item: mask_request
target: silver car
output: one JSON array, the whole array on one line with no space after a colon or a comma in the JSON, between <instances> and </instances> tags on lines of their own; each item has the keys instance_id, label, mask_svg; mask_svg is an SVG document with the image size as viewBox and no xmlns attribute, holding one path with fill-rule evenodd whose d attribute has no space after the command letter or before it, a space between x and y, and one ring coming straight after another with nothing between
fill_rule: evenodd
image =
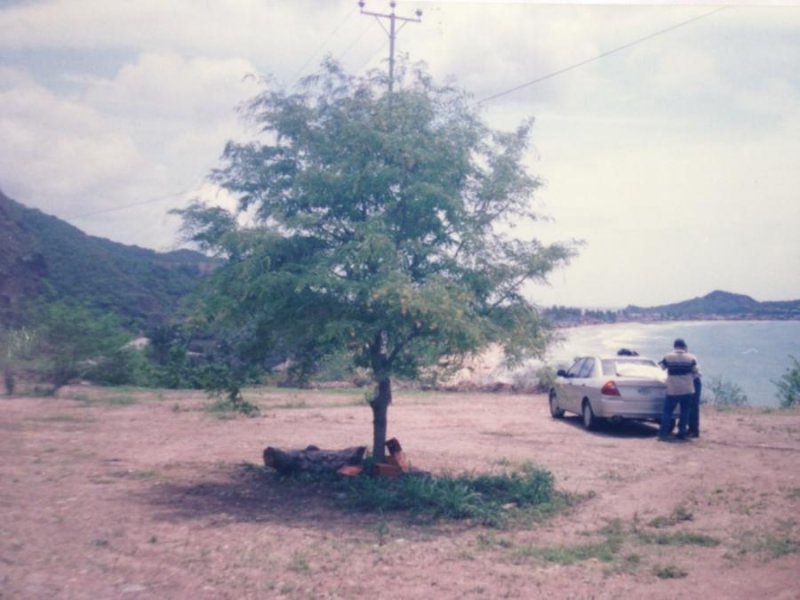
<instances>
[{"instance_id":1,"label":"silver car","mask_svg":"<svg viewBox=\"0 0 800 600\"><path fill-rule=\"evenodd\" d=\"M587 430L593 430L601 419L620 420L624 419L645 420L660 422L666 395L666 373L651 359L640 356L617 355L609 357L589 356L579 357L567 371L559 370L549 396L550 411L553 418L561 418L566 411L580 415Z\"/></svg>"}]
</instances>

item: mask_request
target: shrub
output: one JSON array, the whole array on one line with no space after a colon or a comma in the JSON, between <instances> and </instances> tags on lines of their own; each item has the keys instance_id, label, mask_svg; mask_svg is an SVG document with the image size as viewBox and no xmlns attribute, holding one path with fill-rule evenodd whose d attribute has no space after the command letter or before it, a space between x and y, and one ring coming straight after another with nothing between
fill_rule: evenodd
<instances>
[{"instance_id":1,"label":"shrub","mask_svg":"<svg viewBox=\"0 0 800 600\"><path fill-rule=\"evenodd\" d=\"M722 407L732 407L747 406L749 403L748 398L740 386L732 382L725 380L721 377L712 377L708 385L703 387L702 401L713 406Z\"/></svg>"},{"instance_id":2,"label":"shrub","mask_svg":"<svg viewBox=\"0 0 800 600\"><path fill-rule=\"evenodd\" d=\"M792 364L785 372L779 381L774 382L778 389L778 396L782 407L787 408L800 405L800 363L795 357L790 355L789 358Z\"/></svg>"}]
</instances>

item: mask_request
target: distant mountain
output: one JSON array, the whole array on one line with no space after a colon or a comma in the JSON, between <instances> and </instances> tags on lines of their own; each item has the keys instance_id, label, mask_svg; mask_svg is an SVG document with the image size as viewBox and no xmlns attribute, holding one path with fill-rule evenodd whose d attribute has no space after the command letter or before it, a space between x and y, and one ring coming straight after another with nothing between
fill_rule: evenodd
<instances>
[{"instance_id":1,"label":"distant mountain","mask_svg":"<svg viewBox=\"0 0 800 600\"><path fill-rule=\"evenodd\" d=\"M733 319L800 319L800 300L767 302L759 302L749 296L716 290L705 296L676 303L652 307L627 306L622 313L631 318L642 316L663 319L712 319L716 318Z\"/></svg>"},{"instance_id":2,"label":"distant mountain","mask_svg":"<svg viewBox=\"0 0 800 600\"><path fill-rule=\"evenodd\" d=\"M150 325L165 323L174 314L181 299L193 289L200 278L213 268L213 263L202 254L188 250L160 253L148 249L120 244L106 239L87 235L75 227L57 218L27 207L0 193L0 319L4 322L14 322L27 302L36 298L65 299L79 301L99 309L116 313L131 324Z\"/></svg>"}]
</instances>

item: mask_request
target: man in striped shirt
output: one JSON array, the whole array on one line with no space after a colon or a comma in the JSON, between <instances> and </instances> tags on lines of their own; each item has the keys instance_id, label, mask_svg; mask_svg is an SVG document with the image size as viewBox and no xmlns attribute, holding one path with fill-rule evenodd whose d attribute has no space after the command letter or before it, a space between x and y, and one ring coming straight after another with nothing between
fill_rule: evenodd
<instances>
[{"instance_id":1,"label":"man in striped shirt","mask_svg":"<svg viewBox=\"0 0 800 600\"><path fill-rule=\"evenodd\" d=\"M660 365L667 371L667 394L658 437L662 441L667 440L670 436L674 412L676 405L680 405L680 412L677 439L686 439L690 407L695 392L694 381L699 374L699 370L696 357L688 351L686 343L683 339L679 338L674 341L672 352L668 354L660 361Z\"/></svg>"}]
</instances>

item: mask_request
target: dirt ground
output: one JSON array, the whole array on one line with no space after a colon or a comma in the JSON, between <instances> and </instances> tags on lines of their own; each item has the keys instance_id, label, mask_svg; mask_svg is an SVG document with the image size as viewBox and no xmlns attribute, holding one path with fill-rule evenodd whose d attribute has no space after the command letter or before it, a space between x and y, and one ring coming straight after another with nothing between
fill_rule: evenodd
<instances>
[{"instance_id":1,"label":"dirt ground","mask_svg":"<svg viewBox=\"0 0 800 600\"><path fill-rule=\"evenodd\" d=\"M149 392L72 388L55 398L0 398L0 599L194 598L658 598L800 599L800 411L703 412L703 438L687 443L658 443L652 425L609 425L594 433L584 431L576 418L550 419L544 396L399 392L389 412L389 434L399 439L414 466L433 472L498 472L530 461L553 472L558 490L584 495L577 505L545 521L498 529L469 523L415 525L400 515L361 515L341 509L339 500L266 476L257 469L265 446L342 448L371 442L371 418L361 392L265 390L251 397L262 407L262 416L227 418L202 409L208 402L201 393Z\"/></svg>"}]
</instances>

